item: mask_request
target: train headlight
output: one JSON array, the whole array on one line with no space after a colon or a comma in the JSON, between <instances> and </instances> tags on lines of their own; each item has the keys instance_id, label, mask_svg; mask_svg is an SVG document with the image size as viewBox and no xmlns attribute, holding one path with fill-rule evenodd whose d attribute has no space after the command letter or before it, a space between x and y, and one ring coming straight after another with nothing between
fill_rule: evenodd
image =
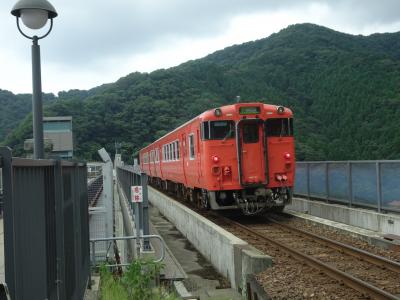
<instances>
[{"instance_id":1,"label":"train headlight","mask_svg":"<svg viewBox=\"0 0 400 300\"><path fill-rule=\"evenodd\" d=\"M212 160L214 163L218 163L220 159L219 158L218 156L212 156Z\"/></svg>"},{"instance_id":2,"label":"train headlight","mask_svg":"<svg viewBox=\"0 0 400 300\"><path fill-rule=\"evenodd\" d=\"M278 174L276 176L276 180L278 181L282 181L283 177L282 179L282 175Z\"/></svg>"},{"instance_id":3,"label":"train headlight","mask_svg":"<svg viewBox=\"0 0 400 300\"><path fill-rule=\"evenodd\" d=\"M217 117L223 116L222 115L222 110L220 108L216 108L214 111L214 115Z\"/></svg>"},{"instance_id":4,"label":"train headlight","mask_svg":"<svg viewBox=\"0 0 400 300\"><path fill-rule=\"evenodd\" d=\"M285 108L283 106L279 106L277 109L277 113L279 114L283 114L285 112Z\"/></svg>"},{"instance_id":5,"label":"train headlight","mask_svg":"<svg viewBox=\"0 0 400 300\"><path fill-rule=\"evenodd\" d=\"M292 157L291 156L290 153L285 153L284 156L285 159L288 160Z\"/></svg>"}]
</instances>

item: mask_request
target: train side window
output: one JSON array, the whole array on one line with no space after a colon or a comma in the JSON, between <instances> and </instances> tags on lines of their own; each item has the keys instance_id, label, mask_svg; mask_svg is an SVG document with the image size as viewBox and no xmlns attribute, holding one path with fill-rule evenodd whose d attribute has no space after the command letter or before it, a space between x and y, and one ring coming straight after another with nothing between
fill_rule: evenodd
<instances>
[{"instance_id":1,"label":"train side window","mask_svg":"<svg viewBox=\"0 0 400 300\"><path fill-rule=\"evenodd\" d=\"M179 141L176 141L177 156L177 160L181 159L180 158L180 152L179 145Z\"/></svg>"},{"instance_id":2,"label":"train side window","mask_svg":"<svg viewBox=\"0 0 400 300\"><path fill-rule=\"evenodd\" d=\"M201 131L201 139L204 140L209 140L210 138L210 127L209 129L210 124L207 120L206 122L202 122L200 127Z\"/></svg>"},{"instance_id":3,"label":"train side window","mask_svg":"<svg viewBox=\"0 0 400 300\"><path fill-rule=\"evenodd\" d=\"M190 160L194 160L195 158L195 153L194 138L194 134L190 134L189 137L189 154Z\"/></svg>"},{"instance_id":4,"label":"train side window","mask_svg":"<svg viewBox=\"0 0 400 300\"><path fill-rule=\"evenodd\" d=\"M177 160L177 146L175 141L172 145L173 145L173 160Z\"/></svg>"},{"instance_id":5,"label":"train side window","mask_svg":"<svg viewBox=\"0 0 400 300\"><path fill-rule=\"evenodd\" d=\"M252 143L257 143L259 140L259 125L256 123L250 123L248 124L243 124L243 142L247 144Z\"/></svg>"},{"instance_id":6,"label":"train side window","mask_svg":"<svg viewBox=\"0 0 400 300\"><path fill-rule=\"evenodd\" d=\"M265 124L265 130L266 136L276 137L280 137L293 136L293 119L291 118L276 118L272 119L268 119Z\"/></svg>"},{"instance_id":7,"label":"train side window","mask_svg":"<svg viewBox=\"0 0 400 300\"><path fill-rule=\"evenodd\" d=\"M167 146L163 145L163 161L166 161L166 147Z\"/></svg>"}]
</instances>

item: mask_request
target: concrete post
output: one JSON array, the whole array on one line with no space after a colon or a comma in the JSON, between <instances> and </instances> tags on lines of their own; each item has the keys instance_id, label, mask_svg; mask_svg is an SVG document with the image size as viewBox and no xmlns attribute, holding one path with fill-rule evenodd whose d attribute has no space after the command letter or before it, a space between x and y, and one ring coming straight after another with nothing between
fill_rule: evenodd
<instances>
[{"instance_id":1,"label":"concrete post","mask_svg":"<svg viewBox=\"0 0 400 300\"><path fill-rule=\"evenodd\" d=\"M105 223L106 228L105 237L109 237L113 236L114 231L113 208L114 198L113 200L114 195L113 184L113 165L111 159L109 155L103 147L98 152L102 159L104 163L102 168L103 182L103 197L105 206L106 216L106 225Z\"/></svg>"}]
</instances>

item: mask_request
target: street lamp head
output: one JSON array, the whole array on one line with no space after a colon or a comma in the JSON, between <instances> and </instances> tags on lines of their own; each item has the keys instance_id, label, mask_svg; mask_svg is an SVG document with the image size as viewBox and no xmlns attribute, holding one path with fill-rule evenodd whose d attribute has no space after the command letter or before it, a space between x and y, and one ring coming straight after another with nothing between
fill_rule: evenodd
<instances>
[{"instance_id":1,"label":"street lamp head","mask_svg":"<svg viewBox=\"0 0 400 300\"><path fill-rule=\"evenodd\" d=\"M17 17L21 17L23 23L29 28L34 29L39 29L46 25L48 19L52 19L56 17L57 13L54 7L46 0L19 0L14 6L11 11L11 14Z\"/></svg>"}]
</instances>

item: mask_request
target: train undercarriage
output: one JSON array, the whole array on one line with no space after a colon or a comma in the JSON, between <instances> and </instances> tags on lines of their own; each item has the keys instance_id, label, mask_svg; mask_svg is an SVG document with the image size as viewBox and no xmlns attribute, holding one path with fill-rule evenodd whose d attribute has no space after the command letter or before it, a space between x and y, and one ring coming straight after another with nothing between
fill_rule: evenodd
<instances>
[{"instance_id":1,"label":"train undercarriage","mask_svg":"<svg viewBox=\"0 0 400 300\"><path fill-rule=\"evenodd\" d=\"M156 188L161 189L172 195L177 196L180 200L189 201L195 204L198 208L205 209L217 210L240 209L244 215L257 215L271 211L282 211L285 206L290 203L292 199L292 189L288 187L267 188L263 186L247 187L241 190L208 191L204 189L194 188L187 188L182 184L169 181L164 181L159 178L149 177L149 183Z\"/></svg>"}]
</instances>

